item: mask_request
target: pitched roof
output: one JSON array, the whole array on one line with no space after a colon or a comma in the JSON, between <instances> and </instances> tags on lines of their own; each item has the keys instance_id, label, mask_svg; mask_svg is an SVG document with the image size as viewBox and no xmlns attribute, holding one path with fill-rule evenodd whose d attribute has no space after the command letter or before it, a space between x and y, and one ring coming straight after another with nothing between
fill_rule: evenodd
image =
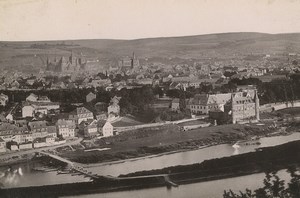
<instances>
[{"instance_id":1,"label":"pitched roof","mask_svg":"<svg viewBox=\"0 0 300 198\"><path fill-rule=\"evenodd\" d=\"M224 104L231 99L231 93L226 93L224 94L217 94L209 95L209 97L207 103L210 104Z\"/></svg>"},{"instance_id":2,"label":"pitched roof","mask_svg":"<svg viewBox=\"0 0 300 198\"><path fill-rule=\"evenodd\" d=\"M73 114L74 116L74 114L77 115L81 114L92 113L91 111L84 107L78 107L69 114Z\"/></svg>"},{"instance_id":3,"label":"pitched roof","mask_svg":"<svg viewBox=\"0 0 300 198\"><path fill-rule=\"evenodd\" d=\"M31 96L32 97L38 98L38 96L36 94L32 93L27 97L27 98Z\"/></svg>"},{"instance_id":4,"label":"pitched roof","mask_svg":"<svg viewBox=\"0 0 300 198\"><path fill-rule=\"evenodd\" d=\"M255 95L255 90L246 90L248 91L238 92L237 92L233 94L234 102L237 103L250 103L254 102L255 97L256 93Z\"/></svg>"},{"instance_id":5,"label":"pitched roof","mask_svg":"<svg viewBox=\"0 0 300 198\"><path fill-rule=\"evenodd\" d=\"M73 127L75 128L76 126L75 122L71 120L59 119L56 124L59 126L65 125L70 127L68 128Z\"/></svg>"},{"instance_id":6,"label":"pitched roof","mask_svg":"<svg viewBox=\"0 0 300 198\"><path fill-rule=\"evenodd\" d=\"M174 98L172 101L172 103L179 103L180 99L178 98Z\"/></svg>"},{"instance_id":7,"label":"pitched roof","mask_svg":"<svg viewBox=\"0 0 300 198\"><path fill-rule=\"evenodd\" d=\"M8 123L1 123L0 126L0 135L7 135L7 134L11 135L16 134L20 134L24 131L28 131L28 130L27 126L20 126L20 127L16 125Z\"/></svg>"},{"instance_id":8,"label":"pitched roof","mask_svg":"<svg viewBox=\"0 0 300 198\"><path fill-rule=\"evenodd\" d=\"M57 131L56 130L56 126L49 126L47 127L48 129L48 133L56 133Z\"/></svg>"},{"instance_id":9,"label":"pitched roof","mask_svg":"<svg viewBox=\"0 0 300 198\"><path fill-rule=\"evenodd\" d=\"M195 97L191 99L190 104L199 105L199 104L204 105L206 105L208 100L208 95L206 94L197 94L194 96Z\"/></svg>"},{"instance_id":10,"label":"pitched roof","mask_svg":"<svg viewBox=\"0 0 300 198\"><path fill-rule=\"evenodd\" d=\"M32 131L32 129L40 128L43 128L47 126L47 122L45 121L32 121L34 122L29 122L28 125Z\"/></svg>"},{"instance_id":11,"label":"pitched roof","mask_svg":"<svg viewBox=\"0 0 300 198\"><path fill-rule=\"evenodd\" d=\"M113 126L110 122L106 122L103 127L113 127Z\"/></svg>"},{"instance_id":12,"label":"pitched roof","mask_svg":"<svg viewBox=\"0 0 300 198\"><path fill-rule=\"evenodd\" d=\"M89 96L95 96L97 95L92 92L90 92L86 95Z\"/></svg>"}]
</instances>

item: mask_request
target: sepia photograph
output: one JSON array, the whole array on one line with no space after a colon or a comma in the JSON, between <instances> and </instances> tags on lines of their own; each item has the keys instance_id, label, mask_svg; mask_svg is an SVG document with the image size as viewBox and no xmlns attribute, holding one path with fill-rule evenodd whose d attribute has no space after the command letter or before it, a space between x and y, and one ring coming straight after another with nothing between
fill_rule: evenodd
<instances>
[{"instance_id":1,"label":"sepia photograph","mask_svg":"<svg viewBox=\"0 0 300 198\"><path fill-rule=\"evenodd\" d=\"M300 0L0 0L0 198L300 198Z\"/></svg>"}]
</instances>

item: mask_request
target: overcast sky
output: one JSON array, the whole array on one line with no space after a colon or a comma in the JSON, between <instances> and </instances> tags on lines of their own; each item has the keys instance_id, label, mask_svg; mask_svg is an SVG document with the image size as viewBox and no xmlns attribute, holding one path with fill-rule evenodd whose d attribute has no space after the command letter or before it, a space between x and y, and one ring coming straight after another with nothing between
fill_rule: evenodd
<instances>
[{"instance_id":1,"label":"overcast sky","mask_svg":"<svg viewBox=\"0 0 300 198\"><path fill-rule=\"evenodd\" d=\"M192 35L228 32L250 32L279 33L300 32L300 0L0 0L0 40L4 41L13 40L34 40L89 39L95 38L104 39L131 39L153 37L162 37Z\"/></svg>"}]
</instances>

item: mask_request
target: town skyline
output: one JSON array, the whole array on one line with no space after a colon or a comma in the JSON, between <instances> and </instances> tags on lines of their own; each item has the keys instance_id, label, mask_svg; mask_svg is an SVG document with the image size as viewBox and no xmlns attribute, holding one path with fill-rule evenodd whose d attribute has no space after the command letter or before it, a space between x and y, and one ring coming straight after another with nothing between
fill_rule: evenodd
<instances>
[{"instance_id":1,"label":"town skyline","mask_svg":"<svg viewBox=\"0 0 300 198\"><path fill-rule=\"evenodd\" d=\"M300 27L299 22L300 15L297 11L300 6L300 1L285 1L279 0L269 1L265 0L261 1L241 1L231 0L221 1L190 0L184 2L175 0L139 1L134 0L116 1L107 1L103 0L99 1L91 0L85 1L79 0L49 1L48 0L38 1L17 0L9 1L0 1L0 19L1 23L0 30L0 41L34 41L88 39L118 39L131 40L147 38L168 37L177 37L193 35L201 35L234 32L257 32L273 34L286 33L295 33L300 32Z\"/></svg>"},{"instance_id":2,"label":"town skyline","mask_svg":"<svg viewBox=\"0 0 300 198\"><path fill-rule=\"evenodd\" d=\"M108 197L141 198L163 197L167 198L196 197L250 198L259 197L300 197L300 11L300 0L97 0L0 0L0 197Z\"/></svg>"}]
</instances>

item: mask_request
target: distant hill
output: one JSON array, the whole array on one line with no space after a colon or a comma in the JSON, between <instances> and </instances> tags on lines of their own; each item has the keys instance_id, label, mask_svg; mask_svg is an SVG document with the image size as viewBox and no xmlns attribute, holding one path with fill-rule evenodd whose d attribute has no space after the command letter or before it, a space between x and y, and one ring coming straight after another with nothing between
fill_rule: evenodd
<instances>
[{"instance_id":1,"label":"distant hill","mask_svg":"<svg viewBox=\"0 0 300 198\"><path fill-rule=\"evenodd\" d=\"M230 58L238 56L242 56L252 54L259 54L288 53L293 52L300 53L300 33L282 34L246 33L222 33L220 34L213 34L192 36L174 37L148 38L144 39L128 40L95 39L87 40L75 40L53 41L21 42L0 42L0 68L5 68L29 71L37 71L45 66L45 61L47 56L51 57L58 56L66 56L72 52L78 55L82 55L90 59L96 59L100 60L99 67L114 63L119 58L123 56L130 55L134 51L139 58L150 57L173 58L175 57L185 59L192 59L211 58L215 57L222 58Z\"/></svg>"}]
</instances>

